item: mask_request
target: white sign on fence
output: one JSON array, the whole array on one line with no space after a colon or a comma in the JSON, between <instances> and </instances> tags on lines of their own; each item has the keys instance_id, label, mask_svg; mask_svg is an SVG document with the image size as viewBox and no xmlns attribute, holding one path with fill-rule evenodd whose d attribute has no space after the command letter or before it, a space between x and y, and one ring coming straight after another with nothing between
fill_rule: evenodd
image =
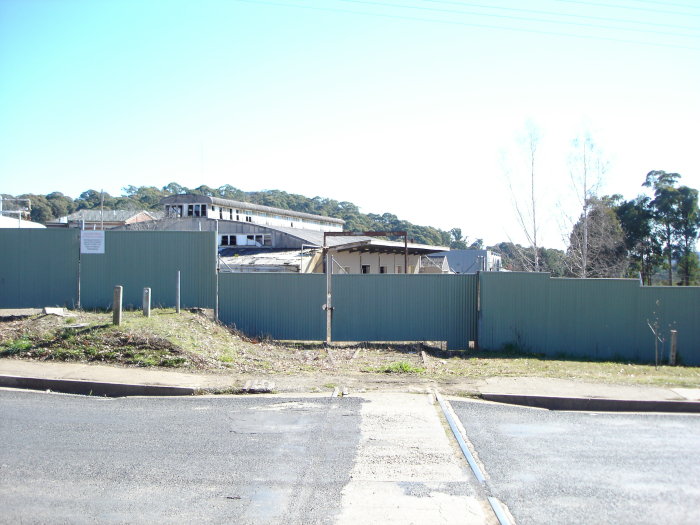
<instances>
[{"instance_id":1,"label":"white sign on fence","mask_svg":"<svg viewBox=\"0 0 700 525\"><path fill-rule=\"evenodd\" d=\"M80 238L81 242L81 254L105 254L105 240L104 231L97 231L81 230L81 234Z\"/></svg>"}]
</instances>

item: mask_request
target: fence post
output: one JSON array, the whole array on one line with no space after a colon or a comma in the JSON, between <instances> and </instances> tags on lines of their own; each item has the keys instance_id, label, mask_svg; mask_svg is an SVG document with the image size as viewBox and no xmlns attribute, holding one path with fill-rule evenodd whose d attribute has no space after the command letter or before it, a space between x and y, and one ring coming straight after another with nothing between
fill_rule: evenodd
<instances>
[{"instance_id":1,"label":"fence post","mask_svg":"<svg viewBox=\"0 0 700 525\"><path fill-rule=\"evenodd\" d=\"M669 365L676 365L677 353L677 330L670 330L671 338L671 343L669 359Z\"/></svg>"},{"instance_id":2,"label":"fence post","mask_svg":"<svg viewBox=\"0 0 700 525\"><path fill-rule=\"evenodd\" d=\"M333 310L332 303L332 275L333 271L332 264L332 257L329 250L326 254L325 264L326 268L326 304L323 306L326 311L326 344L330 345L332 338L332 314Z\"/></svg>"},{"instance_id":3,"label":"fence post","mask_svg":"<svg viewBox=\"0 0 700 525\"><path fill-rule=\"evenodd\" d=\"M122 307L123 287L118 285L114 287L113 304L113 325L120 325L122 318Z\"/></svg>"},{"instance_id":4,"label":"fence post","mask_svg":"<svg viewBox=\"0 0 700 525\"><path fill-rule=\"evenodd\" d=\"M143 315L146 317L150 317L151 313L151 288L145 287L143 290Z\"/></svg>"},{"instance_id":5,"label":"fence post","mask_svg":"<svg viewBox=\"0 0 700 525\"><path fill-rule=\"evenodd\" d=\"M181 273L179 269L177 272L176 293L176 313L179 314L181 310L180 304L181 290Z\"/></svg>"}]
</instances>

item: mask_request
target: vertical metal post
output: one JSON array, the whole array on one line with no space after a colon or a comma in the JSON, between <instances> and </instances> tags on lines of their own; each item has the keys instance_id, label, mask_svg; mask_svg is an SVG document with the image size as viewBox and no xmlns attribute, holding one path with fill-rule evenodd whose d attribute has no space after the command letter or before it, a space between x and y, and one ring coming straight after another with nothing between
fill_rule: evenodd
<instances>
[{"instance_id":1,"label":"vertical metal post","mask_svg":"<svg viewBox=\"0 0 700 525\"><path fill-rule=\"evenodd\" d=\"M407 233L405 233L404 238L404 273L407 274L408 272L408 240Z\"/></svg>"},{"instance_id":2,"label":"vertical metal post","mask_svg":"<svg viewBox=\"0 0 700 525\"><path fill-rule=\"evenodd\" d=\"M113 302L113 325L120 325L122 320L122 307L123 287L118 285L114 287Z\"/></svg>"},{"instance_id":3,"label":"vertical metal post","mask_svg":"<svg viewBox=\"0 0 700 525\"><path fill-rule=\"evenodd\" d=\"M669 359L669 365L676 366L677 354L677 330L670 330L671 338L671 343Z\"/></svg>"},{"instance_id":4,"label":"vertical metal post","mask_svg":"<svg viewBox=\"0 0 700 525\"><path fill-rule=\"evenodd\" d=\"M81 308L81 244L81 240L82 230L80 230L78 236L78 253L77 276L77 302L76 306L79 311Z\"/></svg>"},{"instance_id":5,"label":"vertical metal post","mask_svg":"<svg viewBox=\"0 0 700 525\"><path fill-rule=\"evenodd\" d=\"M177 271L176 292L176 313L180 314L181 310L180 302L181 294L181 274L180 270Z\"/></svg>"},{"instance_id":6,"label":"vertical metal post","mask_svg":"<svg viewBox=\"0 0 700 525\"><path fill-rule=\"evenodd\" d=\"M332 274L333 270L332 263L332 258L330 253L327 249L325 257L326 275L326 302L325 306L326 314L326 344L330 345L332 338L332 313L333 309L332 304Z\"/></svg>"},{"instance_id":7,"label":"vertical metal post","mask_svg":"<svg viewBox=\"0 0 700 525\"><path fill-rule=\"evenodd\" d=\"M151 313L151 288L145 287L143 290L143 302L142 300L143 315L146 317L150 317Z\"/></svg>"},{"instance_id":8,"label":"vertical metal post","mask_svg":"<svg viewBox=\"0 0 700 525\"><path fill-rule=\"evenodd\" d=\"M219 240L219 220L217 219L215 223L216 229L214 247L216 264L215 271L215 294L214 317L217 322L219 319L219 275L220 271L219 254L218 248Z\"/></svg>"}]
</instances>

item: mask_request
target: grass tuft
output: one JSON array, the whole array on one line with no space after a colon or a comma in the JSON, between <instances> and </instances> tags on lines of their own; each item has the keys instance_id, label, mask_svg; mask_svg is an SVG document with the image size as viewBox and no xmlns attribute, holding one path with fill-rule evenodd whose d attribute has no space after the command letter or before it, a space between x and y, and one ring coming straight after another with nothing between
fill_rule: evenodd
<instances>
[{"instance_id":1,"label":"grass tuft","mask_svg":"<svg viewBox=\"0 0 700 525\"><path fill-rule=\"evenodd\" d=\"M412 365L412 364L406 361L398 361L400 362L395 362L383 367L379 367L377 371L385 373L398 373L419 374L425 372L425 368Z\"/></svg>"}]
</instances>

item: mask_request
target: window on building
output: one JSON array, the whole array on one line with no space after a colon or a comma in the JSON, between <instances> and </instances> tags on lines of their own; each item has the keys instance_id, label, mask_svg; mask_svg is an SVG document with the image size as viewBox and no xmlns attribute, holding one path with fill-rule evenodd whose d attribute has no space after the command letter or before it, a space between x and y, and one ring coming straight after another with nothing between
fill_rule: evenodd
<instances>
[{"instance_id":1,"label":"window on building","mask_svg":"<svg viewBox=\"0 0 700 525\"><path fill-rule=\"evenodd\" d=\"M272 246L272 236L270 235L264 235L263 238L263 245L266 246Z\"/></svg>"},{"instance_id":2,"label":"window on building","mask_svg":"<svg viewBox=\"0 0 700 525\"><path fill-rule=\"evenodd\" d=\"M246 215L246 222L252 222L252 216L248 215Z\"/></svg>"},{"instance_id":3,"label":"window on building","mask_svg":"<svg viewBox=\"0 0 700 525\"><path fill-rule=\"evenodd\" d=\"M207 217L207 206L208 205L204 204L202 205L201 206L201 216L206 217Z\"/></svg>"},{"instance_id":4,"label":"window on building","mask_svg":"<svg viewBox=\"0 0 700 525\"><path fill-rule=\"evenodd\" d=\"M224 211L222 207L219 207L219 217L222 221L224 217L223 216Z\"/></svg>"},{"instance_id":5,"label":"window on building","mask_svg":"<svg viewBox=\"0 0 700 525\"><path fill-rule=\"evenodd\" d=\"M385 266L380 266L379 271L380 274L384 274L387 273L387 267Z\"/></svg>"},{"instance_id":6,"label":"window on building","mask_svg":"<svg viewBox=\"0 0 700 525\"><path fill-rule=\"evenodd\" d=\"M188 216L193 216L194 214L194 205L190 204L189 206L188 204Z\"/></svg>"},{"instance_id":7,"label":"window on building","mask_svg":"<svg viewBox=\"0 0 700 525\"><path fill-rule=\"evenodd\" d=\"M361 265L361 273L364 274L369 274L370 272L370 265Z\"/></svg>"},{"instance_id":8,"label":"window on building","mask_svg":"<svg viewBox=\"0 0 700 525\"><path fill-rule=\"evenodd\" d=\"M404 273L403 268L403 266L399 266L401 265L397 266L396 267L396 273L399 274Z\"/></svg>"},{"instance_id":9,"label":"window on building","mask_svg":"<svg viewBox=\"0 0 700 525\"><path fill-rule=\"evenodd\" d=\"M229 209L228 212L229 210L229 220L233 220L233 209Z\"/></svg>"},{"instance_id":10,"label":"window on building","mask_svg":"<svg viewBox=\"0 0 700 525\"><path fill-rule=\"evenodd\" d=\"M236 246L237 244L236 235L222 235L221 238L221 245L224 246Z\"/></svg>"}]
</instances>

